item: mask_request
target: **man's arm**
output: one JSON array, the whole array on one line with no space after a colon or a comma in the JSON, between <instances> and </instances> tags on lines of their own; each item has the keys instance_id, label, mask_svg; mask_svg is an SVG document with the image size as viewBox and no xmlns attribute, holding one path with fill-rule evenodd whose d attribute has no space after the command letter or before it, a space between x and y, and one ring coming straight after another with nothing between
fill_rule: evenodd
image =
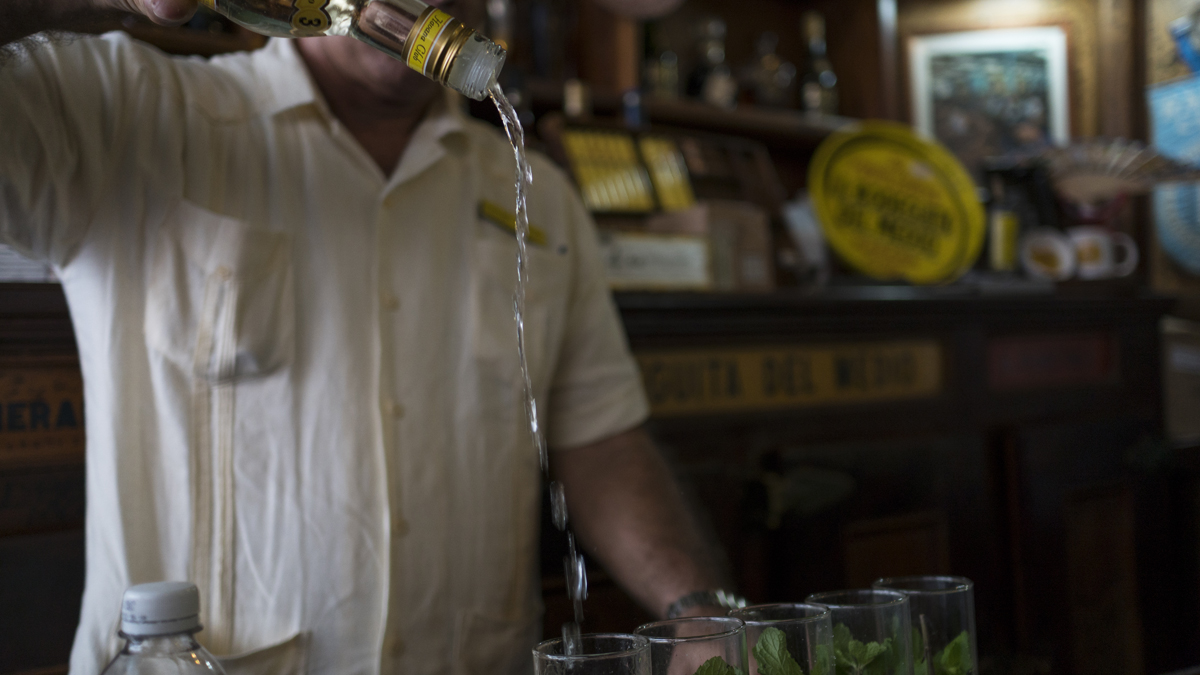
<instances>
[{"instance_id":1,"label":"man's arm","mask_svg":"<svg viewBox=\"0 0 1200 675\"><path fill-rule=\"evenodd\" d=\"M727 587L719 571L718 555L706 541L693 515L689 511L672 474L647 433L639 427L591 444L553 453L550 464L555 477L563 483L567 499L569 519L586 552L596 558L639 603L661 619L671 603L688 593ZM687 614L724 614L724 610L708 611L696 608Z\"/></svg>"},{"instance_id":2,"label":"man's arm","mask_svg":"<svg viewBox=\"0 0 1200 675\"><path fill-rule=\"evenodd\" d=\"M187 21L197 9L197 0L4 0L0 5L0 11L5 19L0 22L0 47L40 32L54 30L70 30L85 26L109 13L120 11L139 13L162 25L176 25Z\"/></svg>"}]
</instances>

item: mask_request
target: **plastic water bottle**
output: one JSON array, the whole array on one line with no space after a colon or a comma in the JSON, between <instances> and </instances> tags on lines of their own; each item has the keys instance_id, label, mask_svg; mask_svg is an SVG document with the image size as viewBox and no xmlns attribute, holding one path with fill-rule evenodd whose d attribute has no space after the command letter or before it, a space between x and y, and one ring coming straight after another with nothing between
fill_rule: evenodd
<instances>
[{"instance_id":1,"label":"plastic water bottle","mask_svg":"<svg viewBox=\"0 0 1200 675\"><path fill-rule=\"evenodd\" d=\"M194 639L194 634L202 629L199 619L199 592L194 584L187 582L158 582L132 586L125 591L122 606L121 634L126 640L126 645L101 675L181 675L226 674L215 658Z\"/></svg>"}]
</instances>

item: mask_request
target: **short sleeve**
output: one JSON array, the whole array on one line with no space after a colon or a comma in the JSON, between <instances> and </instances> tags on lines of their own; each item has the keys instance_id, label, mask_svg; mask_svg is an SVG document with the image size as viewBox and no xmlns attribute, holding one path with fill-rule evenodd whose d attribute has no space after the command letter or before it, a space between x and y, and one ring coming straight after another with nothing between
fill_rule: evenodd
<instances>
[{"instance_id":1,"label":"short sleeve","mask_svg":"<svg viewBox=\"0 0 1200 675\"><path fill-rule=\"evenodd\" d=\"M101 200L129 168L131 147L148 147L144 137L155 134L163 99L171 97L169 84L164 81L166 56L135 44L126 36L110 35L103 38L77 38L54 42L35 39L18 48L17 54L0 65L0 193L0 240L26 254L62 265L81 242Z\"/></svg>"},{"instance_id":2,"label":"short sleeve","mask_svg":"<svg viewBox=\"0 0 1200 675\"><path fill-rule=\"evenodd\" d=\"M571 192L571 224L575 246L576 267L562 344L549 395L548 444L555 449L567 449L595 442L637 426L647 418L649 409L638 369L630 350L604 274L594 224L568 184L565 189Z\"/></svg>"}]
</instances>

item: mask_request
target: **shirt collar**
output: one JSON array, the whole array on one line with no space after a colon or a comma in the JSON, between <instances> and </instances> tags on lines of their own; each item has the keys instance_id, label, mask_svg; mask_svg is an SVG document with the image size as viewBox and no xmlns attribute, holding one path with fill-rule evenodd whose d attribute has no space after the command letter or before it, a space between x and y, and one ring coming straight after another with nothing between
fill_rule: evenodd
<instances>
[{"instance_id":1,"label":"shirt collar","mask_svg":"<svg viewBox=\"0 0 1200 675\"><path fill-rule=\"evenodd\" d=\"M256 92L260 110L268 115L273 115L304 105L314 104L324 108L324 104L310 75L292 40L284 38L271 38L263 48L254 52L252 58L254 63Z\"/></svg>"},{"instance_id":2,"label":"shirt collar","mask_svg":"<svg viewBox=\"0 0 1200 675\"><path fill-rule=\"evenodd\" d=\"M285 38L270 38L265 47L253 53L260 110L270 116L292 109L308 105L315 105L329 118L331 113L298 52L294 40ZM460 95L446 88L443 95L435 101L413 135L430 136L438 141L451 134L465 132Z\"/></svg>"}]
</instances>

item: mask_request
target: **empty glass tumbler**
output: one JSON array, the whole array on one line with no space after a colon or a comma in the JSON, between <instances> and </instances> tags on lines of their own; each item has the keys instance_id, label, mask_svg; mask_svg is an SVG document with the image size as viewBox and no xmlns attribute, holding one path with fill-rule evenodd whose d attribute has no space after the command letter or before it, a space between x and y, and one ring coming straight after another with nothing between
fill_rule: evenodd
<instances>
[{"instance_id":1,"label":"empty glass tumbler","mask_svg":"<svg viewBox=\"0 0 1200 675\"><path fill-rule=\"evenodd\" d=\"M949 576L907 576L878 579L872 588L900 591L908 595L912 630L912 651L914 675L967 675L975 673L978 664L973 589L973 582L965 577ZM928 667L929 663L933 664L932 673Z\"/></svg>"},{"instance_id":2,"label":"empty glass tumbler","mask_svg":"<svg viewBox=\"0 0 1200 675\"><path fill-rule=\"evenodd\" d=\"M562 638L547 640L539 644L534 650L535 675L651 675L649 639L641 636L624 634L586 634L579 637L579 652L572 654L566 654L565 644Z\"/></svg>"},{"instance_id":3,"label":"empty glass tumbler","mask_svg":"<svg viewBox=\"0 0 1200 675\"><path fill-rule=\"evenodd\" d=\"M649 639L651 648L651 675L741 675L746 673L746 655L745 624L741 619L729 617L694 617L648 623L637 628L635 632Z\"/></svg>"},{"instance_id":4,"label":"empty glass tumbler","mask_svg":"<svg viewBox=\"0 0 1200 675\"><path fill-rule=\"evenodd\" d=\"M730 611L729 616L744 620L751 675L834 675L833 630L828 608L816 604L793 603L750 606Z\"/></svg>"},{"instance_id":5,"label":"empty glass tumbler","mask_svg":"<svg viewBox=\"0 0 1200 675\"><path fill-rule=\"evenodd\" d=\"M911 630L907 596L899 591L860 589L818 593L807 596L806 601L828 607L831 614L836 675L912 675Z\"/></svg>"}]
</instances>

